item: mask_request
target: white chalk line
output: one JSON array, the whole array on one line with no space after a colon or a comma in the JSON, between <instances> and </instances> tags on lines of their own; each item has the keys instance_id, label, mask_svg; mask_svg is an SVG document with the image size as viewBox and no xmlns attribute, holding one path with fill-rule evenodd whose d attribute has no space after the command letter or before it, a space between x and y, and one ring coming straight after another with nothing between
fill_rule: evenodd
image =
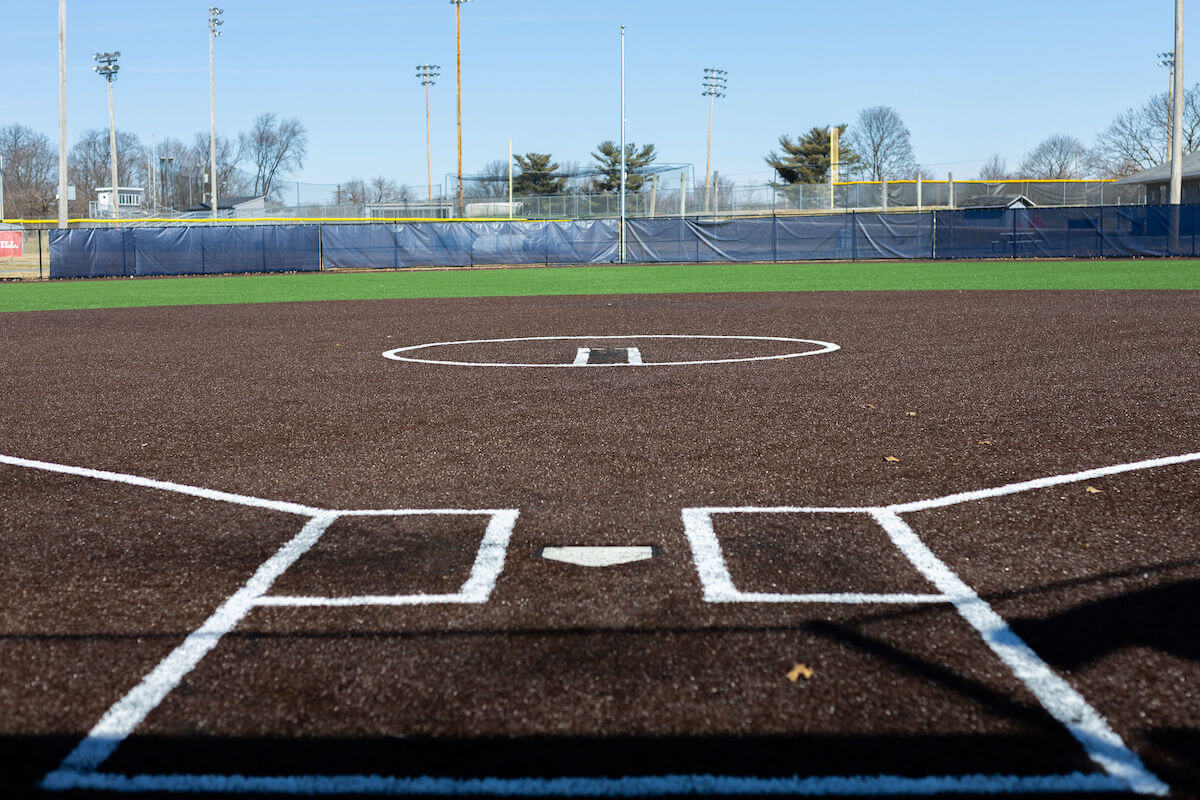
<instances>
[{"instance_id":1,"label":"white chalk line","mask_svg":"<svg viewBox=\"0 0 1200 800\"><path fill-rule=\"evenodd\" d=\"M425 364L478 367L544 368L659 366L682 366L781 360L822 354L839 350L841 345L825 341L783 337L739 335L656 334L634 334L630 335L568 336L540 336L466 340L426 343L391 349L382 353L383 357L393 360ZM751 357L678 361L645 362L637 350L636 361L631 351L627 362L589 364L590 348L578 348L572 363L510 363L427 359L399 355L403 353L432 348L460 345L538 341L623 340L630 339L677 339L746 340L814 344L817 349L806 351Z\"/></svg>"},{"instance_id":2,"label":"white chalk line","mask_svg":"<svg viewBox=\"0 0 1200 800\"><path fill-rule=\"evenodd\" d=\"M519 511L511 509L493 511L478 550L469 576L457 593L390 595L365 595L341 597L263 595L254 600L260 606L295 607L404 606L438 604L481 604L487 601L504 566L507 549ZM464 513L458 511L440 513Z\"/></svg>"},{"instance_id":3,"label":"white chalk line","mask_svg":"<svg viewBox=\"0 0 1200 800\"><path fill-rule=\"evenodd\" d=\"M971 779L1010 781L988 791L1110 791L1128 789L1145 794L1166 794L1170 789L1149 771L1082 696L1050 669L981 598L929 551L899 514L1155 467L1200 460L1200 452L1095 469L911 503L879 507L843 508L811 507L718 507L684 510L685 524L689 513L703 520L712 534L710 514L794 509L812 512L871 513L913 564L946 594L939 601L949 600L1056 719L1063 723L1109 776L974 776L942 778L896 779L911 782L961 781ZM126 776L101 774L95 770L199 661L253 607L282 571L304 552L340 514L330 511L127 475L0 455L0 463L142 486L233 503L308 515L311 519L297 536L263 564L243 589L233 595L200 627L108 712L55 770L43 779L44 789L85 788L79 781L194 780L226 780L225 776ZM847 778L804 778L795 780L813 786L810 792L794 784L783 792L858 794L844 787L826 792L811 782L875 780L863 776ZM914 787L860 793L931 793L955 790L951 788L924 791ZM457 787L451 794L463 793L464 779L429 779ZM1019 788L1031 780L1057 782L1054 788ZM490 566L469 578L485 583ZM409 781L368 776L345 776L349 779ZM667 776L721 781L721 776ZM729 793L771 792L762 788L740 791L731 787ZM733 586L721 558L719 565L729 586ZM358 510L349 513L379 514L385 511ZM273 574L270 565L278 559L282 566ZM735 778L744 781L772 781L777 779ZM262 780L292 781L303 777ZM456 509L450 513L482 513ZM119 791L137 789L108 786ZM514 779L519 783L540 779ZM703 548L703 531L697 540ZM916 561L906 548L921 558ZM514 523L517 511L510 509ZM502 569L503 550L498 557Z\"/></svg>"},{"instance_id":4,"label":"white chalk line","mask_svg":"<svg viewBox=\"0 0 1200 800\"><path fill-rule=\"evenodd\" d=\"M111 773L59 771L47 790L104 790L122 792L151 792L319 795L360 794L385 795L547 797L652 797L678 795L868 796L962 794L1100 793L1128 791L1124 782L1103 774L1069 773L1058 775L983 775L911 777L888 775L867 776L761 777L673 774L654 776L529 778L392 777L376 775L317 775L259 776L204 774L125 775Z\"/></svg>"},{"instance_id":5,"label":"white chalk line","mask_svg":"<svg viewBox=\"0 0 1200 800\"><path fill-rule=\"evenodd\" d=\"M0 464L30 468L54 473L65 474L154 489L192 496L205 499L311 517L330 512L326 510L296 503L271 500L133 475L21 458L0 454Z\"/></svg>"},{"instance_id":6,"label":"white chalk line","mask_svg":"<svg viewBox=\"0 0 1200 800\"><path fill-rule=\"evenodd\" d=\"M1142 794L1166 795L1170 788L1145 768L1140 759L1109 726L1106 720L1065 680L1056 674L1011 628L1002 618L923 543L912 529L894 511L880 510L871 514L907 558L929 581L950 598L959 614L979 633L987 645L1035 696L1048 713L1065 726L1084 748L1088 756L1110 775L1124 781L1132 791Z\"/></svg>"},{"instance_id":7,"label":"white chalk line","mask_svg":"<svg viewBox=\"0 0 1200 800\"><path fill-rule=\"evenodd\" d=\"M240 622L254 606L255 600L268 590L275 579L313 545L330 524L336 519L336 515L329 514L311 518L302 530L259 567L251 578L149 673L131 691L109 708L87 735L63 760L57 771L76 772L94 770L102 764L120 744L221 639ZM53 772L45 780L53 783Z\"/></svg>"},{"instance_id":8,"label":"white chalk line","mask_svg":"<svg viewBox=\"0 0 1200 800\"><path fill-rule=\"evenodd\" d=\"M1100 478L1122 473L1185 463L1200 460L1200 452L1146 460L1047 477L980 490L958 493L932 499L884 506L886 510L899 514L921 511L941 507L1076 482Z\"/></svg>"},{"instance_id":9,"label":"white chalk line","mask_svg":"<svg viewBox=\"0 0 1200 800\"><path fill-rule=\"evenodd\" d=\"M682 511L685 534L691 547L694 563L700 578L704 601L711 603L770 603L893 604L950 602L950 598L942 594L916 593L804 593L796 594L753 592L742 591L735 586L725 561L719 540L714 531L710 509L689 508Z\"/></svg>"}]
</instances>

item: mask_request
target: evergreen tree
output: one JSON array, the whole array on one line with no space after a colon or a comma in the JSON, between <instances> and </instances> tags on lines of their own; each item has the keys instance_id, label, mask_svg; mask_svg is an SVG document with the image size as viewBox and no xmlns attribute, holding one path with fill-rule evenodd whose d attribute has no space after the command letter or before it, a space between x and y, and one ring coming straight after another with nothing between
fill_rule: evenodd
<instances>
[{"instance_id":1,"label":"evergreen tree","mask_svg":"<svg viewBox=\"0 0 1200 800\"><path fill-rule=\"evenodd\" d=\"M597 168L601 176L595 181L595 187L602 192L617 192L620 188L621 161L620 147L611 140L605 140L598 145L597 151L590 154L598 164ZM625 155L626 163L626 191L636 192L640 190L645 180L644 175L638 173L650 165L658 157L653 144L647 145L638 150L636 144L627 142Z\"/></svg>"},{"instance_id":2,"label":"evergreen tree","mask_svg":"<svg viewBox=\"0 0 1200 800\"><path fill-rule=\"evenodd\" d=\"M563 193L566 178L556 175L560 165L551 161L552 155L531 152L523 155L517 154L513 157L521 171L513 180L513 191L515 195L525 196L530 195L554 195Z\"/></svg>"},{"instance_id":3,"label":"evergreen tree","mask_svg":"<svg viewBox=\"0 0 1200 800\"><path fill-rule=\"evenodd\" d=\"M779 142L783 152L782 156L773 150L763 160L776 171L781 181L787 184L828 182L830 175L830 136L828 128L815 127L794 141L786 134L780 136ZM847 124L837 125L839 136L839 179L846 179L860 160L858 156L843 137Z\"/></svg>"}]
</instances>

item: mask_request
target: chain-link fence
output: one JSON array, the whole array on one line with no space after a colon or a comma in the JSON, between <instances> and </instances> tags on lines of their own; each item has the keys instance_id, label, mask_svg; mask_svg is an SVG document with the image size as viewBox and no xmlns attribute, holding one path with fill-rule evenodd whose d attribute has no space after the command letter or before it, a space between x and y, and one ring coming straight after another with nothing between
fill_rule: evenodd
<instances>
[{"instance_id":1,"label":"chain-link fence","mask_svg":"<svg viewBox=\"0 0 1200 800\"><path fill-rule=\"evenodd\" d=\"M24 280L42 278L49 276L49 244L48 240L50 225L30 225L0 224L0 280Z\"/></svg>"}]
</instances>

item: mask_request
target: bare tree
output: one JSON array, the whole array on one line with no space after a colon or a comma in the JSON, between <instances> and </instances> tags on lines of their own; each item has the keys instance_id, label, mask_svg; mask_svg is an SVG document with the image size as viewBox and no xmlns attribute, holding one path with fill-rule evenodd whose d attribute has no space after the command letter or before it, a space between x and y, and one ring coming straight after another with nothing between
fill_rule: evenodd
<instances>
[{"instance_id":1,"label":"bare tree","mask_svg":"<svg viewBox=\"0 0 1200 800\"><path fill-rule=\"evenodd\" d=\"M13 124L0 128L0 156L3 160L4 206L2 216L13 218L40 219L48 217L56 206L57 176L57 154L48 137L21 124Z\"/></svg>"},{"instance_id":2,"label":"bare tree","mask_svg":"<svg viewBox=\"0 0 1200 800\"><path fill-rule=\"evenodd\" d=\"M1080 140L1072 136L1061 134L1052 134L1025 155L1019 167L1020 177L1039 179L1065 179L1077 177L1080 160L1086 153L1086 149Z\"/></svg>"},{"instance_id":3,"label":"bare tree","mask_svg":"<svg viewBox=\"0 0 1200 800\"><path fill-rule=\"evenodd\" d=\"M464 176L464 195L474 198L507 198L509 169L508 162L502 159L489 162L475 175L471 176L470 183Z\"/></svg>"},{"instance_id":4,"label":"bare tree","mask_svg":"<svg viewBox=\"0 0 1200 800\"><path fill-rule=\"evenodd\" d=\"M982 180L1005 180L1010 178L1010 174L1008 170L1006 161L999 153L995 153L980 168L978 177Z\"/></svg>"},{"instance_id":5,"label":"bare tree","mask_svg":"<svg viewBox=\"0 0 1200 800\"><path fill-rule=\"evenodd\" d=\"M73 215L86 216L88 200L93 198L93 192L98 187L108 187L111 182L109 131L104 129L89 129L83 133L72 147L68 161L69 167L70 183L76 186L77 196L76 205L72 210ZM146 152L139 138L133 133L117 130L116 135L116 147L118 182L123 186L147 186L147 173Z\"/></svg>"},{"instance_id":6,"label":"bare tree","mask_svg":"<svg viewBox=\"0 0 1200 800\"><path fill-rule=\"evenodd\" d=\"M250 182L237 166L243 160L243 153L240 145L217 133L216 140L216 149L218 198L244 195L251 190ZM199 132L194 135L190 156L199 167L199 175L206 175L211 167L210 146L211 148L210 132Z\"/></svg>"},{"instance_id":7,"label":"bare tree","mask_svg":"<svg viewBox=\"0 0 1200 800\"><path fill-rule=\"evenodd\" d=\"M255 117L249 132L239 134L240 151L255 169L253 188L254 194L270 197L279 190L275 179L302 167L307 151L307 130L297 117L278 119L276 114L268 112Z\"/></svg>"},{"instance_id":8,"label":"bare tree","mask_svg":"<svg viewBox=\"0 0 1200 800\"><path fill-rule=\"evenodd\" d=\"M195 202L195 198L189 199L189 180L194 184L194 168L196 163L191 150L182 140L172 137L167 137L155 145L155 153L158 162L151 165L157 170L158 200L159 204L169 209L184 209ZM194 194L195 188L193 184L192 189Z\"/></svg>"},{"instance_id":9,"label":"bare tree","mask_svg":"<svg viewBox=\"0 0 1200 800\"><path fill-rule=\"evenodd\" d=\"M910 139L910 133L896 110L886 106L876 106L860 110L856 124L850 127L848 137L850 146L861 158L859 166L865 179L874 181L909 178L915 173L917 166Z\"/></svg>"},{"instance_id":10,"label":"bare tree","mask_svg":"<svg viewBox=\"0 0 1200 800\"><path fill-rule=\"evenodd\" d=\"M399 184L382 176L378 176L369 180L354 178L340 185L340 194L341 202L354 205L362 205L374 203L404 203L411 202L412 198L411 191L407 185Z\"/></svg>"},{"instance_id":11,"label":"bare tree","mask_svg":"<svg viewBox=\"0 0 1200 800\"><path fill-rule=\"evenodd\" d=\"M1123 177L1165 162L1169 156L1168 135L1170 111L1170 100L1165 92L1150 98L1141 105L1132 107L1119 114L1098 136L1095 146L1088 152L1088 163L1091 170L1106 177ZM1200 83L1184 92L1182 136L1184 154L1200 149Z\"/></svg>"}]
</instances>

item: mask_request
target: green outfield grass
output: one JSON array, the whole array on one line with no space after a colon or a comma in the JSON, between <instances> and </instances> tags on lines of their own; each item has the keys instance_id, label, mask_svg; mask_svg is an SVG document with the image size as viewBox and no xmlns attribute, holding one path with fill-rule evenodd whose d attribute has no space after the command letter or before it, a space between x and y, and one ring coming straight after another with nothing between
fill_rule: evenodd
<instances>
[{"instance_id":1,"label":"green outfield grass","mask_svg":"<svg viewBox=\"0 0 1200 800\"><path fill-rule=\"evenodd\" d=\"M1200 260L1009 261L881 262L774 264L700 264L456 270L84 280L0 284L0 311L23 311L156 306L294 302L328 300L605 294L814 291L1200 289Z\"/></svg>"}]
</instances>

